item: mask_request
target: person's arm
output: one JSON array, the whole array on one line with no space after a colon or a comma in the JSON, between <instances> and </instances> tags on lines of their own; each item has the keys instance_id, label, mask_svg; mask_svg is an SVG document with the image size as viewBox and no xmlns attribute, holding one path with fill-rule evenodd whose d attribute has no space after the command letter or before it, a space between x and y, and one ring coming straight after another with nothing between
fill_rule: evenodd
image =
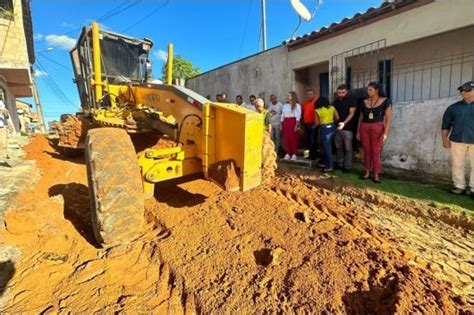
<instances>
[{"instance_id":1,"label":"person's arm","mask_svg":"<svg viewBox=\"0 0 474 315\"><path fill-rule=\"evenodd\" d=\"M334 112L333 117L335 122L339 121L340 117L336 109L334 107Z\"/></svg>"},{"instance_id":2,"label":"person's arm","mask_svg":"<svg viewBox=\"0 0 474 315\"><path fill-rule=\"evenodd\" d=\"M386 141L388 137L389 130L390 128L391 122L392 106L390 106L385 110L384 127L384 132L382 136L382 141Z\"/></svg>"},{"instance_id":3,"label":"person's arm","mask_svg":"<svg viewBox=\"0 0 474 315\"><path fill-rule=\"evenodd\" d=\"M272 125L271 124L267 125L269 126L268 131L271 135L272 129Z\"/></svg>"},{"instance_id":4,"label":"person's arm","mask_svg":"<svg viewBox=\"0 0 474 315\"><path fill-rule=\"evenodd\" d=\"M315 123L314 121L314 127L317 127L318 126L320 121L319 120L319 116L315 110L314 116L315 114L314 119Z\"/></svg>"},{"instance_id":5,"label":"person's arm","mask_svg":"<svg viewBox=\"0 0 474 315\"><path fill-rule=\"evenodd\" d=\"M357 128L356 139L360 141L361 141L360 130L361 124L363 119L363 115L361 112L361 116L360 114Z\"/></svg>"},{"instance_id":6,"label":"person's arm","mask_svg":"<svg viewBox=\"0 0 474 315\"><path fill-rule=\"evenodd\" d=\"M442 137L442 141L443 147L448 149L451 148L451 142L448 137L452 126L452 122L451 107L448 107L448 108L445 112L442 119L441 133Z\"/></svg>"}]
</instances>

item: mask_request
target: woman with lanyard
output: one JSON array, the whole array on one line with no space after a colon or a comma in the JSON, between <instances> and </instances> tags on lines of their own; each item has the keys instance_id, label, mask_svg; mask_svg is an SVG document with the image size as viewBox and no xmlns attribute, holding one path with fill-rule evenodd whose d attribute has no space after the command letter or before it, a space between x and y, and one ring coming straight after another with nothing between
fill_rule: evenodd
<instances>
[{"instance_id":1,"label":"woman with lanyard","mask_svg":"<svg viewBox=\"0 0 474 315\"><path fill-rule=\"evenodd\" d=\"M298 140L298 136L297 132L300 127L301 111L301 107L298 103L297 94L293 91L289 91L287 98L287 103L284 104L282 108L281 121L281 129L283 134L283 138L284 148L286 152L284 159L287 160L296 160L297 158L296 154L298 145L297 140Z\"/></svg>"},{"instance_id":2,"label":"woman with lanyard","mask_svg":"<svg viewBox=\"0 0 474 315\"><path fill-rule=\"evenodd\" d=\"M383 144L387 139L391 121L392 105L391 100L384 95L383 88L380 84L373 82L368 84L367 92L368 96L361 108L361 114L359 120L357 132L357 139L362 141L364 152L364 166L365 172L360 179L368 179L373 172L373 179L374 183L380 183L381 163L381 153Z\"/></svg>"}]
</instances>

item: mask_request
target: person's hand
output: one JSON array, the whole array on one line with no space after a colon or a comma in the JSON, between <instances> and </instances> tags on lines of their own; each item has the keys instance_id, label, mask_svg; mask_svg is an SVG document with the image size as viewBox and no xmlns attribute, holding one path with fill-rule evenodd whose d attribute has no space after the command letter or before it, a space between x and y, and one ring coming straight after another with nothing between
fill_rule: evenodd
<instances>
[{"instance_id":1,"label":"person's hand","mask_svg":"<svg viewBox=\"0 0 474 315\"><path fill-rule=\"evenodd\" d=\"M383 133L383 135L382 135L380 140L383 142L385 142L387 140L388 136L388 134L387 133Z\"/></svg>"},{"instance_id":2,"label":"person's hand","mask_svg":"<svg viewBox=\"0 0 474 315\"><path fill-rule=\"evenodd\" d=\"M295 134L297 132L298 132L299 127L297 124L294 129Z\"/></svg>"},{"instance_id":3,"label":"person's hand","mask_svg":"<svg viewBox=\"0 0 474 315\"><path fill-rule=\"evenodd\" d=\"M450 149L451 147L451 141L448 139L444 140L443 141L443 147L447 149Z\"/></svg>"},{"instance_id":4,"label":"person's hand","mask_svg":"<svg viewBox=\"0 0 474 315\"><path fill-rule=\"evenodd\" d=\"M280 126L280 133L283 133L283 127L281 123Z\"/></svg>"},{"instance_id":5,"label":"person's hand","mask_svg":"<svg viewBox=\"0 0 474 315\"><path fill-rule=\"evenodd\" d=\"M339 124L338 122L337 130L342 130L344 128L345 124L344 122L340 122Z\"/></svg>"},{"instance_id":6,"label":"person's hand","mask_svg":"<svg viewBox=\"0 0 474 315\"><path fill-rule=\"evenodd\" d=\"M360 132L357 132L356 137L357 140L360 141L361 141L361 137Z\"/></svg>"}]
</instances>

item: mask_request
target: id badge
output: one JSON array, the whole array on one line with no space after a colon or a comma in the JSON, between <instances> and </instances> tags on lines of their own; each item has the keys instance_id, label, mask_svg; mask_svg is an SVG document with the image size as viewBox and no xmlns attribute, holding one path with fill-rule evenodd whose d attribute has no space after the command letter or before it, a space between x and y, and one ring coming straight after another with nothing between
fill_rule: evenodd
<instances>
[{"instance_id":1,"label":"id badge","mask_svg":"<svg viewBox=\"0 0 474 315\"><path fill-rule=\"evenodd\" d=\"M373 120L374 119L374 115L373 112L370 112L368 116L369 120Z\"/></svg>"}]
</instances>

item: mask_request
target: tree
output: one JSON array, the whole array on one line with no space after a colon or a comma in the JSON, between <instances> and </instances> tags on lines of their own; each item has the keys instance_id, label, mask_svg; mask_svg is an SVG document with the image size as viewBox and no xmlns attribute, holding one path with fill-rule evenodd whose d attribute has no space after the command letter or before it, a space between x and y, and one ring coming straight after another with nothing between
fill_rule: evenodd
<instances>
[{"instance_id":1,"label":"tree","mask_svg":"<svg viewBox=\"0 0 474 315\"><path fill-rule=\"evenodd\" d=\"M179 55L178 55L173 58L172 79L186 79L194 77L200 74L200 69L196 67L188 60ZM166 83L167 77L167 62L163 65L162 72L162 81Z\"/></svg>"}]
</instances>

